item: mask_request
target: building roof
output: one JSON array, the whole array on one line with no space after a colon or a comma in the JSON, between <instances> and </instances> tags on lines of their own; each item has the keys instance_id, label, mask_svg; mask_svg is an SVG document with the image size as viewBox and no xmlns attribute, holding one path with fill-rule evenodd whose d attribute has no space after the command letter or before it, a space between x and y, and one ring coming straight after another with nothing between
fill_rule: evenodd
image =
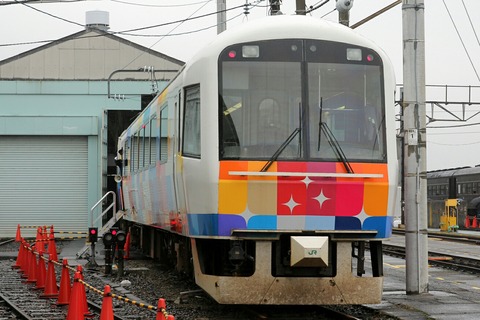
<instances>
[{"instance_id":1,"label":"building roof","mask_svg":"<svg viewBox=\"0 0 480 320\"><path fill-rule=\"evenodd\" d=\"M102 30L94 28L88 28L81 31L0 61L0 80L17 80L21 79L30 80L107 80L114 71L123 70L137 70L146 66L151 67L156 70L179 70L184 62ZM134 73L124 73L118 72L114 79L140 79L144 80L146 76L142 72ZM156 79L171 78L174 72L156 73Z\"/></svg>"}]
</instances>

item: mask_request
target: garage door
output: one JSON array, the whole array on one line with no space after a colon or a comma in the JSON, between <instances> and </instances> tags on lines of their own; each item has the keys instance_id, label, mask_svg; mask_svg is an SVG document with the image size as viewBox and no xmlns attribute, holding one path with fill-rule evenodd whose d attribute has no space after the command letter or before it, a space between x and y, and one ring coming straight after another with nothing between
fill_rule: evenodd
<instances>
[{"instance_id":1,"label":"garage door","mask_svg":"<svg viewBox=\"0 0 480 320\"><path fill-rule=\"evenodd\" d=\"M0 141L0 237L10 237L15 236L17 225L27 226L48 225L54 225L56 231L86 231L88 216L87 187L88 159L87 136L1 136ZM35 235L35 229L22 229L22 236Z\"/></svg>"}]
</instances>

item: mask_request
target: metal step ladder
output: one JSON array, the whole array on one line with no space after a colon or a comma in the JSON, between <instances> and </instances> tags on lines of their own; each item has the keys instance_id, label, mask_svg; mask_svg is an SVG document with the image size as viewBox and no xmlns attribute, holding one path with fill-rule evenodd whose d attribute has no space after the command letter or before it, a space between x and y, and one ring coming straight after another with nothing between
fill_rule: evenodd
<instances>
[{"instance_id":1,"label":"metal step ladder","mask_svg":"<svg viewBox=\"0 0 480 320\"><path fill-rule=\"evenodd\" d=\"M95 227L97 223L109 210L113 208L113 212L115 212L111 219L104 224L98 231L98 237L100 238L114 226L117 221L121 219L126 215L126 211L120 210L117 211L116 206L116 195L114 191L109 191L90 209L91 227ZM103 201L107 199L109 195L112 196L112 202L95 220L93 216L94 211ZM82 249L78 251L76 255L77 259L87 258L85 257L91 245L88 241L87 237L87 241Z\"/></svg>"}]
</instances>

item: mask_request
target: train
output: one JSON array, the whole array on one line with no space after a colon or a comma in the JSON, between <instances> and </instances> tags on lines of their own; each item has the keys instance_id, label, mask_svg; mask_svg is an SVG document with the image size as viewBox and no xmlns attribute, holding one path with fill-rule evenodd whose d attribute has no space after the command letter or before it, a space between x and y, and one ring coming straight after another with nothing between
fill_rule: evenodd
<instances>
[{"instance_id":1,"label":"train","mask_svg":"<svg viewBox=\"0 0 480 320\"><path fill-rule=\"evenodd\" d=\"M456 222L451 231L456 231L456 229L467 229L475 227L474 223L478 225L478 221L474 222L473 218L480 219L480 165L473 167L462 167L431 171L427 172L427 195L428 217L428 227L433 228L442 228L442 217L448 214L445 209L445 201L449 199L454 200L454 212L453 216Z\"/></svg>"},{"instance_id":2,"label":"train","mask_svg":"<svg viewBox=\"0 0 480 320\"><path fill-rule=\"evenodd\" d=\"M392 65L386 54L374 43L348 27L308 16L275 15L254 20L223 32L189 61L119 137L117 159L122 210L136 246L149 256L169 264L179 271L192 276L199 287L220 304L269 305L318 305L380 303L383 289L382 241L391 237L394 209L399 199L397 192L399 165L396 148L395 109L395 79Z\"/></svg>"}]
</instances>

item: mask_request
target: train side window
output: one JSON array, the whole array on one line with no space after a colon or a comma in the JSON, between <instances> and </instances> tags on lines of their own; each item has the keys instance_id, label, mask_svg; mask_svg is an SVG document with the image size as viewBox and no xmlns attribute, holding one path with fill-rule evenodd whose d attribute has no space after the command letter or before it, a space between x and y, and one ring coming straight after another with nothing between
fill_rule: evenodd
<instances>
[{"instance_id":1,"label":"train side window","mask_svg":"<svg viewBox=\"0 0 480 320\"><path fill-rule=\"evenodd\" d=\"M132 168L132 172L134 172L138 171L139 163L139 132L136 132L133 137L132 144L133 156L132 154L133 163Z\"/></svg>"},{"instance_id":2,"label":"train side window","mask_svg":"<svg viewBox=\"0 0 480 320\"><path fill-rule=\"evenodd\" d=\"M150 157L151 147L150 149L151 141L151 131L150 122L147 122L144 126L144 135L145 133L144 140L144 167L148 167L150 164Z\"/></svg>"},{"instance_id":3,"label":"train side window","mask_svg":"<svg viewBox=\"0 0 480 320\"><path fill-rule=\"evenodd\" d=\"M466 193L468 194L472 194L472 183L467 183L466 186Z\"/></svg>"},{"instance_id":4,"label":"train side window","mask_svg":"<svg viewBox=\"0 0 480 320\"><path fill-rule=\"evenodd\" d=\"M168 159L168 109L169 108L165 107L161 110L160 115L160 163L166 163Z\"/></svg>"},{"instance_id":5,"label":"train side window","mask_svg":"<svg viewBox=\"0 0 480 320\"><path fill-rule=\"evenodd\" d=\"M441 185L440 188L440 193L441 195L445 195L446 193L446 187L445 185Z\"/></svg>"},{"instance_id":6,"label":"train side window","mask_svg":"<svg viewBox=\"0 0 480 320\"><path fill-rule=\"evenodd\" d=\"M200 85L196 85L186 88L185 89L184 121L183 126L183 154L190 157L199 158L201 157L201 140L200 117Z\"/></svg>"},{"instance_id":7,"label":"train side window","mask_svg":"<svg viewBox=\"0 0 480 320\"><path fill-rule=\"evenodd\" d=\"M157 117L155 116L151 118L150 123L150 164L155 164L157 159L157 150L158 150L157 146L159 142L159 127L157 121Z\"/></svg>"},{"instance_id":8,"label":"train side window","mask_svg":"<svg viewBox=\"0 0 480 320\"><path fill-rule=\"evenodd\" d=\"M135 159L134 153L135 149L134 138L133 136L130 136L128 140L129 151L130 151L128 156L130 168L129 169L131 173L134 171Z\"/></svg>"}]
</instances>

